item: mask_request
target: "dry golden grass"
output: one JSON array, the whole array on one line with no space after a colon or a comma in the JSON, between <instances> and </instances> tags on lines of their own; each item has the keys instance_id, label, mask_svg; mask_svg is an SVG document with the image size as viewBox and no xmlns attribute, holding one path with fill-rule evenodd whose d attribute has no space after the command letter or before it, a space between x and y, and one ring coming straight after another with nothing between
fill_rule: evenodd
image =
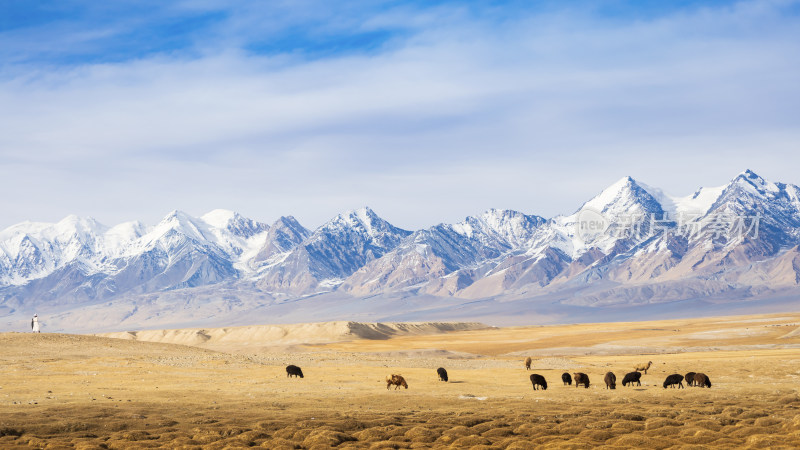
<instances>
[{"instance_id":1,"label":"dry golden grass","mask_svg":"<svg viewBox=\"0 0 800 450\"><path fill-rule=\"evenodd\" d=\"M778 316L494 329L373 341L363 340L307 346L290 354L265 350L263 341L227 354L194 347L72 335L0 333L0 448L229 448L259 446L271 448L633 448L706 448L711 447L800 448L800 335L786 336L800 327L800 314ZM641 386L605 390L601 379L608 370L616 372L619 382L636 362L654 361ZM712 388L662 389L661 384L667 374L701 370L710 376ZM562 386L560 375L564 370L586 372L593 382L589 389ZM409 389L386 391L384 377L399 372L408 380ZM533 391L527 376L533 372L546 376L548 390ZM284 366L294 362L303 368L305 379L286 378ZM448 368L451 383L439 382L435 370L439 365ZM525 354L534 358L532 372L523 369Z\"/></svg>"}]
</instances>

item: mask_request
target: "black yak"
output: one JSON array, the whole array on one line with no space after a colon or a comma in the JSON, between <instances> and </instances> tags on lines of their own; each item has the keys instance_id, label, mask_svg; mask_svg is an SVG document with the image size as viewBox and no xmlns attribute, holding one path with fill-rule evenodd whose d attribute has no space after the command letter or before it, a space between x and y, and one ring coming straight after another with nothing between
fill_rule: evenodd
<instances>
[{"instance_id":1,"label":"black yak","mask_svg":"<svg viewBox=\"0 0 800 450\"><path fill-rule=\"evenodd\" d=\"M641 373L639 372L630 372L625 375L623 379L622 384L624 386L631 384L631 386L635 383L639 386L641 386L640 377L641 379Z\"/></svg>"},{"instance_id":2,"label":"black yak","mask_svg":"<svg viewBox=\"0 0 800 450\"><path fill-rule=\"evenodd\" d=\"M448 375L446 369L440 367L440 368L437 369L437 373L439 377L440 381L448 382Z\"/></svg>"},{"instance_id":3,"label":"black yak","mask_svg":"<svg viewBox=\"0 0 800 450\"><path fill-rule=\"evenodd\" d=\"M571 385L572 383L572 378L570 374L566 372L562 374L561 378L565 386L566 385Z\"/></svg>"},{"instance_id":4,"label":"black yak","mask_svg":"<svg viewBox=\"0 0 800 450\"><path fill-rule=\"evenodd\" d=\"M548 389L547 388L547 383L544 377L538 374L531 374L530 376L530 380L533 386L533 390L537 390L537 385L540 386L544 390Z\"/></svg>"},{"instance_id":5,"label":"black yak","mask_svg":"<svg viewBox=\"0 0 800 450\"><path fill-rule=\"evenodd\" d=\"M301 378L305 377L304 376L300 367L293 365L289 365L286 367L287 377L295 376L295 377L299 376Z\"/></svg>"},{"instance_id":6,"label":"black yak","mask_svg":"<svg viewBox=\"0 0 800 450\"><path fill-rule=\"evenodd\" d=\"M667 377L664 382L663 386L665 389L670 386L678 385L679 388L684 388L682 382L684 378L683 375L677 374L672 374Z\"/></svg>"}]
</instances>

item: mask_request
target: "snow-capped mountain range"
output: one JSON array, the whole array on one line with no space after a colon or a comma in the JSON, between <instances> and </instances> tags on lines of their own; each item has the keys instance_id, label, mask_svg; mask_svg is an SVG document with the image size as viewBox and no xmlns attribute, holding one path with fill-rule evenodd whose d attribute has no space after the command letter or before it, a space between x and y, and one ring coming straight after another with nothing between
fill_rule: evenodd
<instances>
[{"instance_id":1,"label":"snow-capped mountain range","mask_svg":"<svg viewBox=\"0 0 800 450\"><path fill-rule=\"evenodd\" d=\"M748 169L725 186L699 189L688 197L674 197L626 176L583 204L574 214L547 219L514 211L493 209L455 224L441 224L413 232L395 227L367 207L342 213L315 230L307 230L292 217L282 217L270 226L221 209L196 218L175 210L153 227L132 221L109 228L90 218L70 216L54 224L24 222L0 231L0 321L0 328L15 328L19 318L49 310L53 326L68 329L194 324L257 323L288 320L307 310L310 320L351 318L390 319L418 319L556 316L567 319L566 307L593 310L694 301L704 305L746 301L788 304L800 293L800 188L794 185L768 182Z\"/></svg>"}]
</instances>

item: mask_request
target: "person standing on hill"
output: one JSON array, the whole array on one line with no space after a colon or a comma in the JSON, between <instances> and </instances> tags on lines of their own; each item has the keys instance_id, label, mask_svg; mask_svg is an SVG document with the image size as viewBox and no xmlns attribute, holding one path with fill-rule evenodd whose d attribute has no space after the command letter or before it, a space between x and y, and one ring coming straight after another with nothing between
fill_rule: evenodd
<instances>
[{"instance_id":1,"label":"person standing on hill","mask_svg":"<svg viewBox=\"0 0 800 450\"><path fill-rule=\"evenodd\" d=\"M40 333L40 326L37 313L36 315L35 313L34 315L31 322L32 332L35 333Z\"/></svg>"}]
</instances>

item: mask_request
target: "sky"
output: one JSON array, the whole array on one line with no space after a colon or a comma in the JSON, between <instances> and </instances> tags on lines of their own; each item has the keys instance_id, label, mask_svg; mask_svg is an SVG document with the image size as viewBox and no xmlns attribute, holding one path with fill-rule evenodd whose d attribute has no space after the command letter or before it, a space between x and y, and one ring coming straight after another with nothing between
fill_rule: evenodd
<instances>
[{"instance_id":1,"label":"sky","mask_svg":"<svg viewBox=\"0 0 800 450\"><path fill-rule=\"evenodd\" d=\"M627 175L675 195L688 195L701 186L721 186L747 168L772 181L800 183L800 1L407 1L189 1L1 0L0 15L0 229L25 220L55 222L70 214L93 217L108 225L136 219L153 225L174 208L196 216L221 207L267 223L289 214L311 229L341 212L367 205L398 227L416 229L459 220L491 208L507 208L548 217L571 212L618 179Z\"/></svg>"}]
</instances>

